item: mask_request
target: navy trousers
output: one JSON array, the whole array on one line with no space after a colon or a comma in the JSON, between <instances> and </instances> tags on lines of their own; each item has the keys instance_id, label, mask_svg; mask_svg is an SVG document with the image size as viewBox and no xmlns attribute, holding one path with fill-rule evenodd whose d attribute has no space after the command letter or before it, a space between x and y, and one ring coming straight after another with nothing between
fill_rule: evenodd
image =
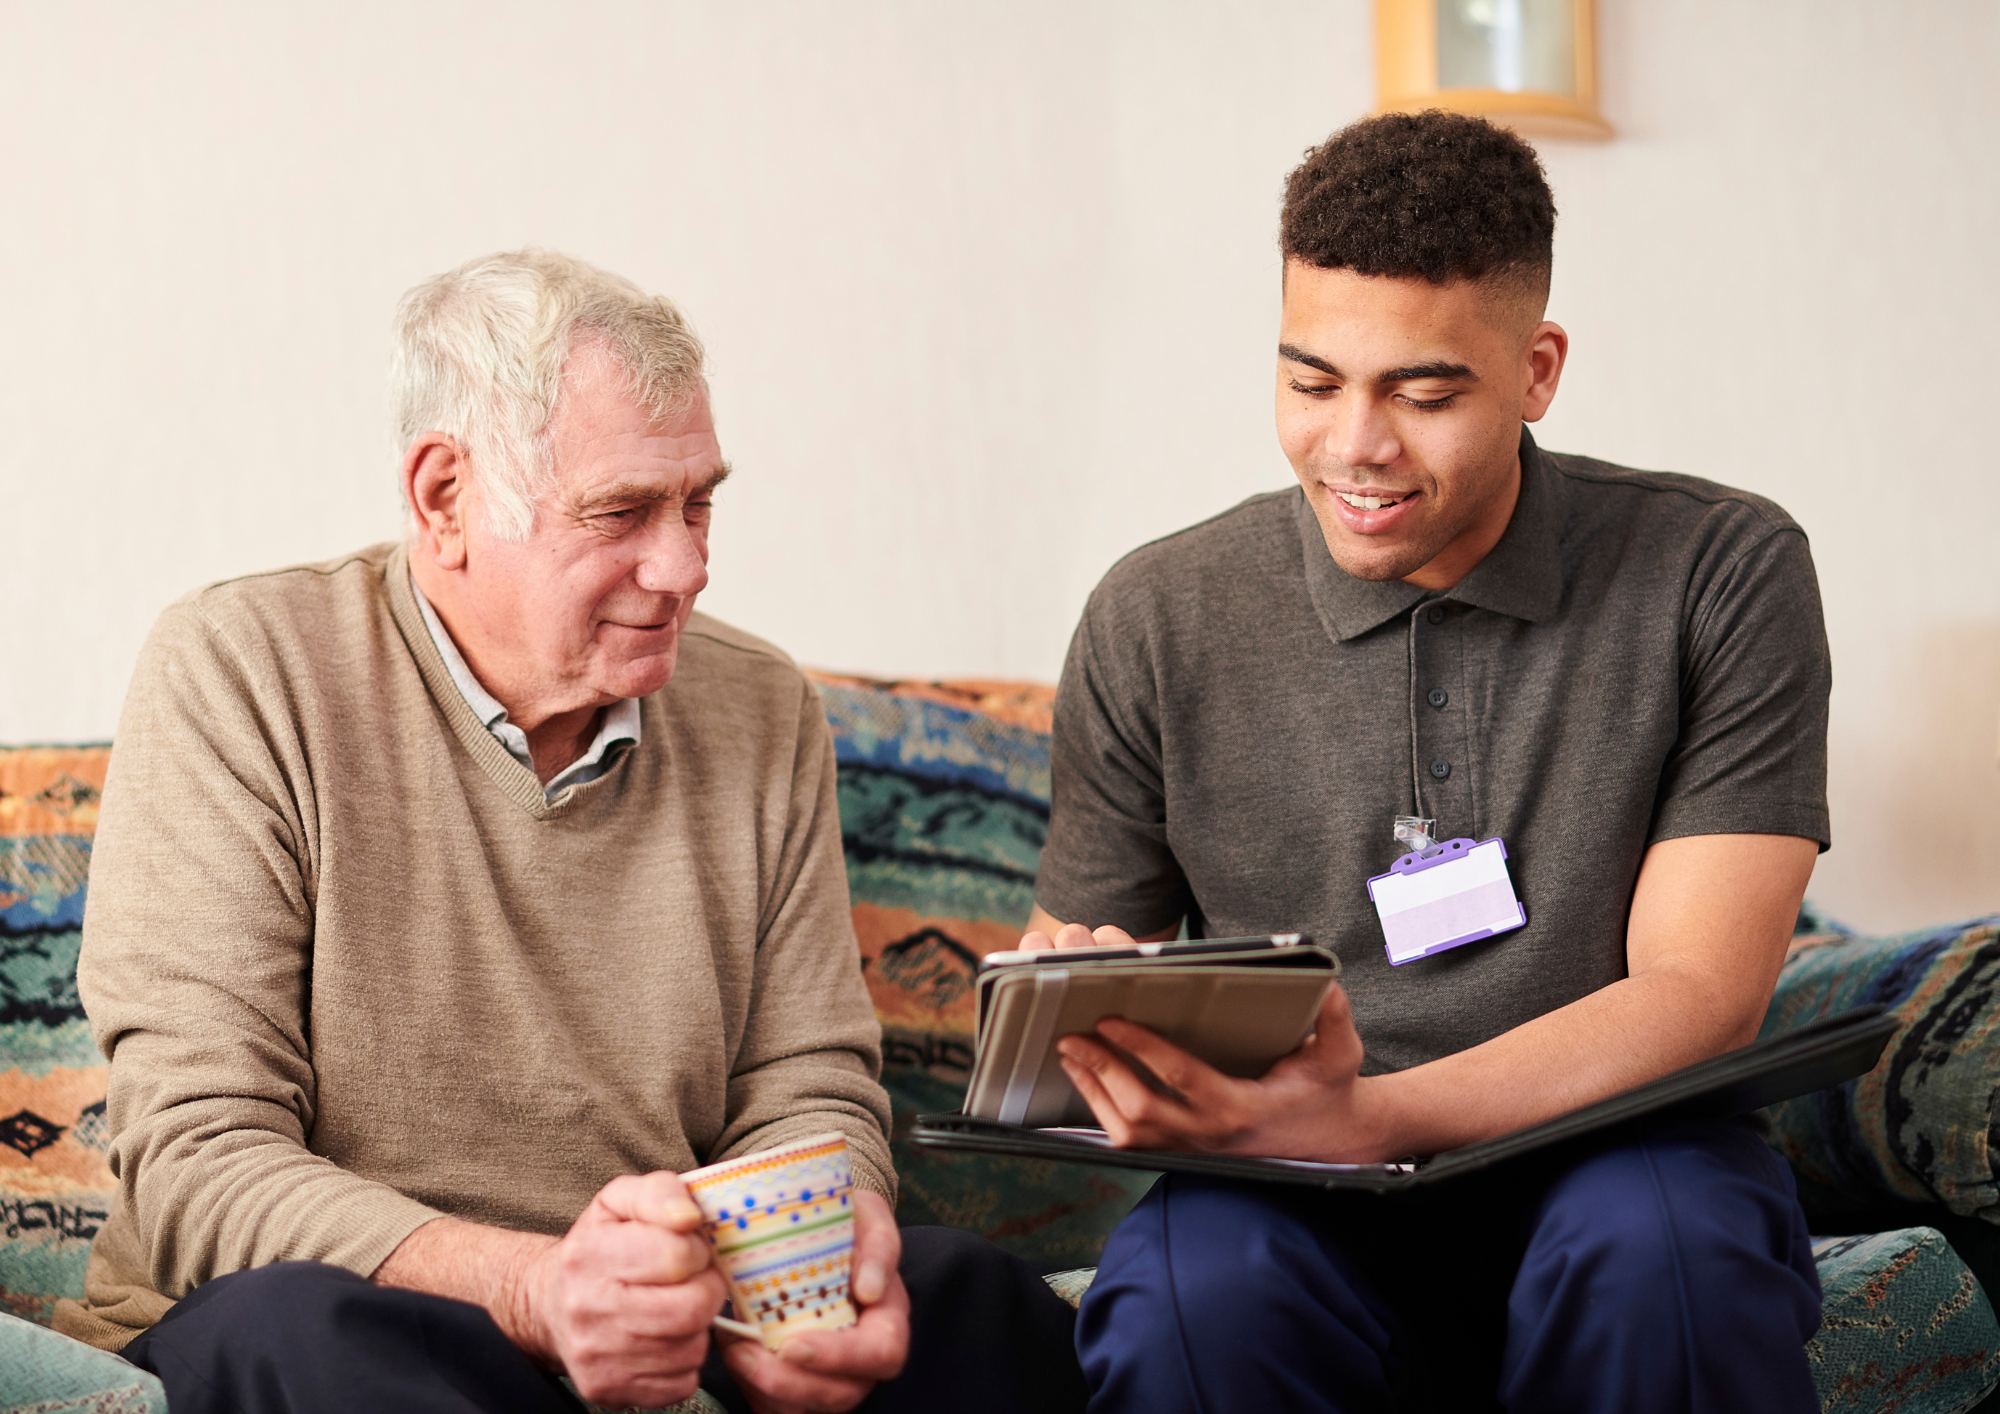
<instances>
[{"instance_id":1,"label":"navy trousers","mask_svg":"<svg viewBox=\"0 0 2000 1414\"><path fill-rule=\"evenodd\" d=\"M1091 1414L1263 1411L1531 1411L1535 1414L1814 1413L1819 1407L1802 1346L1820 1323L1820 1287L1788 1167L1745 1124L1683 1124L1524 1173L1466 1179L1428 1192L1383 1197L1167 1176L1113 1234L1080 1314L1076 1341L1092 1393Z\"/></svg>"},{"instance_id":2,"label":"navy trousers","mask_svg":"<svg viewBox=\"0 0 2000 1414\"><path fill-rule=\"evenodd\" d=\"M196 1289L126 1347L125 1358L163 1380L173 1414L580 1414L584 1407L561 1382L520 1355L481 1306L375 1285L343 1269L312 1262L287 1262L223 1276ZM933 1414L940 1409L1005 1414L1025 1410L1082 1411L1086 1393L1073 1349L1073 1311L1042 1283L1038 1269L965 1232L921 1227L905 1229L902 1274L912 1297L912 1350L903 1374L876 1390L860 1408L870 1414ZM702 1385L734 1412L749 1407L714 1351L702 1372Z\"/></svg>"}]
</instances>

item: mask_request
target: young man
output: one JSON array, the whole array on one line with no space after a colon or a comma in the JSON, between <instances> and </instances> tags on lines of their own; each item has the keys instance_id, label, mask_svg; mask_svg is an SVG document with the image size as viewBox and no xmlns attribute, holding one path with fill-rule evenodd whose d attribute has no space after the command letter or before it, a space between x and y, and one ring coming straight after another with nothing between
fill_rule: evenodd
<instances>
[{"instance_id":1,"label":"young man","mask_svg":"<svg viewBox=\"0 0 2000 1414\"><path fill-rule=\"evenodd\" d=\"M1751 1040L1766 1008L1816 852L1829 841L1823 777L1829 669L1813 568L1801 530L1769 501L1707 482L1541 452L1526 431L1555 397L1569 340L1545 319L1555 206L1531 148L1483 121L1435 112L1377 117L1336 133L1293 173L1286 188L1276 421L1300 488L1266 495L1129 555L1095 591L1074 638L1056 709L1054 808L1027 947L1234 934L1303 930L1339 949L1345 972L1310 1041L1259 1081L1229 1080L1126 1022L1062 1042L1068 1072L1117 1143L1368 1163L1449 1149L1553 1117ZM1745 1125L1684 1125L1420 1201L1349 1198L1166 1178L1112 1237L1077 1335L1097 1409L1809 1410L1818 1407L1801 1346L1818 1324L1818 1284L1787 1169ZM1403 851L1391 829L1399 814L1434 818L1436 838L1503 839L1526 926L1394 967L1364 885ZM1105 1041L1137 1055L1173 1089L1149 1089Z\"/></svg>"}]
</instances>

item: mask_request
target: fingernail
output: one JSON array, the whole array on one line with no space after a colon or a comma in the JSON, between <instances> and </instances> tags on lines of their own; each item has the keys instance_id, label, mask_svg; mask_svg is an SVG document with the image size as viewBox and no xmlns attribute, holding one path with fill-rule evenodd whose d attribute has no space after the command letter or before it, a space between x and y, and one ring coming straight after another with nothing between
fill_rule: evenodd
<instances>
[{"instance_id":1,"label":"fingernail","mask_svg":"<svg viewBox=\"0 0 2000 1414\"><path fill-rule=\"evenodd\" d=\"M1061 1059L1072 1060L1079 1058L1080 1045L1066 1038L1057 1042L1056 1049Z\"/></svg>"},{"instance_id":2,"label":"fingernail","mask_svg":"<svg viewBox=\"0 0 2000 1414\"><path fill-rule=\"evenodd\" d=\"M778 1353L783 1359L796 1364L809 1367L816 1362L819 1352L815 1346L795 1340L785 1344Z\"/></svg>"},{"instance_id":3,"label":"fingernail","mask_svg":"<svg viewBox=\"0 0 2000 1414\"><path fill-rule=\"evenodd\" d=\"M887 1273L881 1264L873 1261L863 1263L856 1275L854 1283L854 1294L862 1303L872 1303L881 1299L886 1289Z\"/></svg>"},{"instance_id":4,"label":"fingernail","mask_svg":"<svg viewBox=\"0 0 2000 1414\"><path fill-rule=\"evenodd\" d=\"M678 1224L699 1225L703 1220L703 1215L699 1207L690 1200L683 1199L673 1201L666 1205L664 1215L670 1224Z\"/></svg>"}]
</instances>

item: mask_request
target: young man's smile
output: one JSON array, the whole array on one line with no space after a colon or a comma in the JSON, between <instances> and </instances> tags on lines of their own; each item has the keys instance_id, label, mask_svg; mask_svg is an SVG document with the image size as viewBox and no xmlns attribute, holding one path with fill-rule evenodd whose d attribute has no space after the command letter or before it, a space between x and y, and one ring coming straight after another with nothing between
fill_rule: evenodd
<instances>
[{"instance_id":1,"label":"young man's smile","mask_svg":"<svg viewBox=\"0 0 2000 1414\"><path fill-rule=\"evenodd\" d=\"M1293 262L1286 267L1276 404L1280 441L1318 517L1331 554L1346 573L1369 580L1403 578L1427 588L1448 588L1484 556L1506 529L1518 493L1520 423L1539 419L1554 394L1568 340L1558 325L1541 322L1477 282L1367 276Z\"/></svg>"}]
</instances>

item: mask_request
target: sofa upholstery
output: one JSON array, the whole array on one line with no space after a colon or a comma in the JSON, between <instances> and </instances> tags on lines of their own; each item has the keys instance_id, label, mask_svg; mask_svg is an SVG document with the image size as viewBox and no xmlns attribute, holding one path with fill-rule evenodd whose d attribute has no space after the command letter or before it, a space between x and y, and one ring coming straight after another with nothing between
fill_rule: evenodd
<instances>
[{"instance_id":1,"label":"sofa upholstery","mask_svg":"<svg viewBox=\"0 0 2000 1414\"><path fill-rule=\"evenodd\" d=\"M821 676L838 762L841 818L861 963L883 1027L903 1220L964 1226L1059 1272L1049 1283L1065 1300L1079 1300L1104 1237L1151 1181L1145 1174L915 1151L903 1139L915 1114L957 1108L970 1057L973 979L979 956L1012 945L1026 916L1047 820L1049 689L998 683L889 683ZM1765 1025L1769 1034L1867 1000L1887 1001L1905 1022L1874 1075L1774 1109L1770 1139L1800 1174L1825 1295L1823 1327L1808 1348L1824 1410L1939 1414L1976 1407L2000 1380L2000 1328L1980 1281L2000 1281L2000 1210L1994 1199L1992 992L1998 919L1890 939L1858 939L1809 916ZM104 1161L104 1070L75 997L74 967L106 747L0 750L0 1310L17 1319L0 1322L0 1414L17 1409L153 1410L146 1387L117 1379L137 1373L42 1330L58 1296L79 1294L90 1241L105 1218L114 1182Z\"/></svg>"}]
</instances>

